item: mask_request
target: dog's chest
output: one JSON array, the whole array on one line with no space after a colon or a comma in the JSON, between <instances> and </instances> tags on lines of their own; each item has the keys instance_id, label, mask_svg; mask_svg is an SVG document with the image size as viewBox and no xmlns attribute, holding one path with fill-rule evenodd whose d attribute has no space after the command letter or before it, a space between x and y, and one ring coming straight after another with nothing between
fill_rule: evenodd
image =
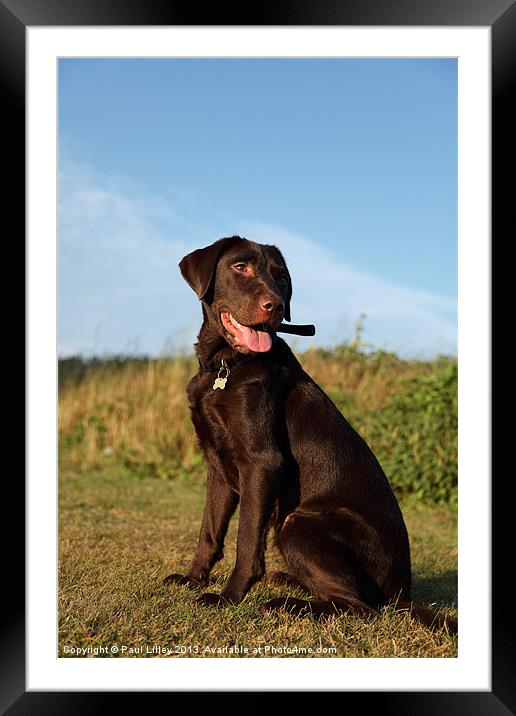
<instances>
[{"instance_id":1,"label":"dog's chest","mask_svg":"<svg viewBox=\"0 0 516 716\"><path fill-rule=\"evenodd\" d=\"M194 386L189 387L188 395L190 402L191 416L201 448L209 467L214 467L229 478L236 488L238 481L238 465L242 450L242 401L238 390L233 386L226 385L224 389L218 388L213 388L214 379L211 375L208 380L204 379L196 382Z\"/></svg>"},{"instance_id":2,"label":"dog's chest","mask_svg":"<svg viewBox=\"0 0 516 716\"><path fill-rule=\"evenodd\" d=\"M237 409L237 404L232 396L206 393L199 396L192 408L192 419L198 433L199 437L206 437L215 448L218 446L228 449L232 442L232 434L234 433L235 413Z\"/></svg>"}]
</instances>

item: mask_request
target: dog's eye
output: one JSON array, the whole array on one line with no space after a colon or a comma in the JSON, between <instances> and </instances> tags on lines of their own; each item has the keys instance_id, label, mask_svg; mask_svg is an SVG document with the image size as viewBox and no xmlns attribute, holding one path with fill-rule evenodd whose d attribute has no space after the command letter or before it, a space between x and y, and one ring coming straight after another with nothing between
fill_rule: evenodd
<instances>
[{"instance_id":1,"label":"dog's eye","mask_svg":"<svg viewBox=\"0 0 516 716\"><path fill-rule=\"evenodd\" d=\"M233 265L233 268L237 270L237 271L244 272L247 270L247 264L243 262L239 262L239 263Z\"/></svg>"}]
</instances>

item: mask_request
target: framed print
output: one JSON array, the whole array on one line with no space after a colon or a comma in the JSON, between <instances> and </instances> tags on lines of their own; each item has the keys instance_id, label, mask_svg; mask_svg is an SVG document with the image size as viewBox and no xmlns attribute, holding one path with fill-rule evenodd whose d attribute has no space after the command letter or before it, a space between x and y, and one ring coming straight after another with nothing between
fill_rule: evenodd
<instances>
[{"instance_id":1,"label":"framed print","mask_svg":"<svg viewBox=\"0 0 516 716\"><path fill-rule=\"evenodd\" d=\"M499 484L491 480L490 407L490 231L499 231L507 212L507 187L500 179L507 161L503 146L510 128L505 107L514 43L515 11L509 1L481 10L458 2L444 6L417 3L405 12L376 3L263 10L256 19L219 16L191 24L191 11L181 6L166 8L138 2L112 3L101 9L76 2L46 8L37 3L3 0L0 6L2 69L10 135L18 150L7 199L21 217L25 205L27 241L27 474L25 495L20 483L9 487L20 527L7 558L13 583L3 632L2 707L12 714L45 710L55 712L96 708L112 692L211 691L344 691L346 698L379 699L395 712L505 713L515 705L506 632L506 608L496 590L491 594L491 579L503 579L506 530ZM73 529L60 518L63 503L95 511L93 492L87 493L78 470L72 491L58 495L57 353L64 350L57 323L70 325L65 353L72 356L85 348L76 339L95 324L79 321L81 274L107 272L113 283L123 270L135 291L120 290L116 297L136 317L143 292L175 300L164 281L137 288L141 275L119 261L118 240L145 272L145 261L176 271L176 254L199 248L190 243L191 213L205 213L206 238L213 227L239 226L220 201L217 214L188 192L187 185L169 187L178 202L174 209L155 192L139 194L123 174L123 143L118 156L106 142L104 162L87 166L88 136L102 107L84 101L89 87L105 82L105 102L118 102L115 89L142 72L142 86L169 81L185 102L199 101L215 127L212 134L194 111L188 121L196 125L196 147L174 155L182 168L216 180L202 154L224 131L215 92L210 92L211 67L224 67L230 99L237 63L269 63L260 83L277 92L277 108L282 106L278 73L290 73L284 84L297 82L297 62L316 62L314 88L319 83L324 62L359 63L440 61L438 71L456 73L457 115L458 344L451 329L442 353L458 353L458 556L458 651L442 639L434 653L342 651L332 658L230 658L193 658L183 633L184 653L137 653L136 648L165 648L155 637L134 645L121 637L129 611L116 599L111 606L116 625L110 635L97 640L94 610L86 610L88 629L82 629L73 595L94 565L79 556L65 575L70 607L57 614L58 526L68 545L82 544L82 556L95 551L98 541L126 539L107 519L94 533L79 519ZM154 457L137 455L132 444L122 458L135 490L153 490L142 501L166 500L167 484ZM305 252L308 261L293 259L297 275L329 274L329 266L303 237L277 231L277 244L288 246L288 255ZM154 530L142 524L134 554L111 552L109 558L131 572L154 550ZM150 259L139 253L138 235L179 225L176 252L170 254L157 239ZM140 112L146 97L128 93L111 129L113 138L129 132L132 112ZM115 404L98 396L99 413L89 413L81 422L81 432L106 433ZM422 302L409 335L430 334L433 325L420 292L396 293L393 302ZM125 145L157 178L165 158L158 152L148 159L149 134L138 145ZM108 324L107 351L123 355L127 338L119 324ZM97 496L117 510L114 500L127 489L115 481L104 488L99 481ZM332 315L321 299L312 318L309 303L300 302L302 322ZM58 235L77 228L66 249L73 253L77 273L68 273L71 259L58 248ZM241 134L236 121L230 130L244 157L256 134ZM127 502L126 528L144 517L146 508ZM180 466L185 481L200 467L195 454ZM111 253L90 267L91 254L109 240ZM197 330L198 314L190 314L179 291L176 304ZM258 243L267 243L271 226L250 228ZM153 635L152 613L142 611L142 633ZM141 353L156 353L151 325ZM443 327L454 309L451 302L439 304ZM388 94L396 84L382 76L375 88ZM177 531L179 560L192 548ZM174 449L192 436L190 428L181 426ZM110 440L98 444L108 463L114 451ZM92 357L105 339L99 327L92 344ZM372 294L385 286L360 275ZM352 285L352 273L335 273L335 280ZM230 370L214 375L222 392ZM390 348L379 328L372 338ZM280 158L285 136L277 139L275 150ZM66 302L58 296L58 287L67 284ZM158 133L165 131L157 120L148 125ZM89 216L102 214L103 222L89 223ZM145 379L149 385L157 378L149 368ZM494 194L490 203L491 150ZM106 299L98 282L97 305ZM418 201L407 189L406 206ZM147 63L162 63L154 75ZM191 329L184 344L190 346L195 335ZM82 392L72 410L89 397ZM360 342L362 327L356 326L355 339ZM381 308L367 304L371 316ZM444 263L439 281L447 281ZM273 142L274 121L267 128ZM24 543L27 557L24 588ZM85 590L82 600L96 598Z\"/></svg>"}]
</instances>

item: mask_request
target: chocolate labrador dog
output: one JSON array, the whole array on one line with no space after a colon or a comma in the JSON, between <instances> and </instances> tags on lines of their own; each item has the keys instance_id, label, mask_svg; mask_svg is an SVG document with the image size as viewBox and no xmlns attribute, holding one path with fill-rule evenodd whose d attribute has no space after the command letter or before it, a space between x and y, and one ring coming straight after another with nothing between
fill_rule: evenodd
<instances>
[{"instance_id":1,"label":"chocolate labrador dog","mask_svg":"<svg viewBox=\"0 0 516 716\"><path fill-rule=\"evenodd\" d=\"M276 598L263 604L263 611L284 608L298 614L309 611L318 616L345 611L365 616L375 616L383 605L393 603L427 625L457 628L453 619L411 602L411 571L408 535L402 514L387 479L372 451L303 368L277 332L283 320L290 321L291 277L279 248L232 236L186 255L179 264L183 277L202 302L203 322L195 346L200 368L187 387L192 419L207 465L207 496L197 548L187 575L171 574L164 581L204 588L214 564L223 557L223 545L229 521L240 502L236 565L221 594L203 593L198 600L203 605L221 605L240 602L255 583L264 577L266 538L269 526L275 530L275 541L289 570L265 576L271 584L300 585L314 597L310 600L288 597Z\"/></svg>"}]
</instances>

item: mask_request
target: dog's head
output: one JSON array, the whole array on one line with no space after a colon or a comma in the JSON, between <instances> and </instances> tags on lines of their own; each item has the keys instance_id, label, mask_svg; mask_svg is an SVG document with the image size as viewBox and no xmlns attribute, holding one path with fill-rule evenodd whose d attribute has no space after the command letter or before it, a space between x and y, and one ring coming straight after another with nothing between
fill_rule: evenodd
<instances>
[{"instance_id":1,"label":"dog's head","mask_svg":"<svg viewBox=\"0 0 516 716\"><path fill-rule=\"evenodd\" d=\"M203 302L205 310L213 322L219 326L221 334L230 346L242 353L263 352L269 350L272 344L270 331L275 331L283 319L290 321L290 301L292 293L291 278L281 252L275 246L259 244L237 236L220 239L207 247L194 251L183 258L179 265L183 277Z\"/></svg>"}]
</instances>

